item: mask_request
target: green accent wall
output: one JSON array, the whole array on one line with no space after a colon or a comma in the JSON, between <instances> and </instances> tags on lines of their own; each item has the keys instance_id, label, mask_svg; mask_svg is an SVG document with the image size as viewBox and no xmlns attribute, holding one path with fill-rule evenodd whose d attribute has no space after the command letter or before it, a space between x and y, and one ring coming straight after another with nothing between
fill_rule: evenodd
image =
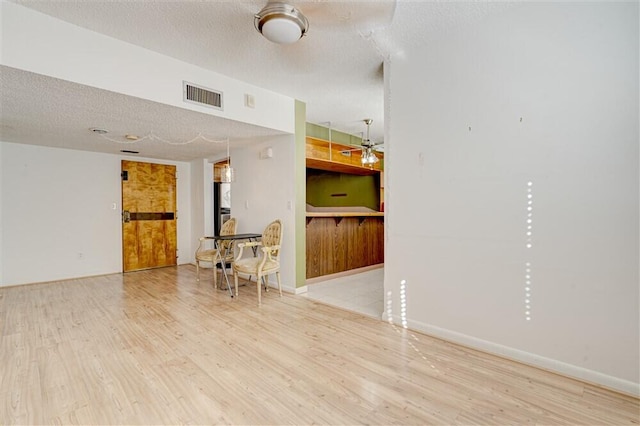
<instances>
[{"instance_id":1,"label":"green accent wall","mask_svg":"<svg viewBox=\"0 0 640 426\"><path fill-rule=\"evenodd\" d=\"M364 206L372 209L378 211L380 203L380 193L379 174L362 176L326 171L311 169L307 169L306 184L306 202L316 207L347 207Z\"/></svg>"},{"instance_id":2,"label":"green accent wall","mask_svg":"<svg viewBox=\"0 0 640 426\"><path fill-rule=\"evenodd\" d=\"M306 129L305 125L306 121L306 103L296 100L295 103L295 160L295 190L296 194L295 199L295 266L295 288L306 286L306 207L305 203L306 197Z\"/></svg>"}]
</instances>

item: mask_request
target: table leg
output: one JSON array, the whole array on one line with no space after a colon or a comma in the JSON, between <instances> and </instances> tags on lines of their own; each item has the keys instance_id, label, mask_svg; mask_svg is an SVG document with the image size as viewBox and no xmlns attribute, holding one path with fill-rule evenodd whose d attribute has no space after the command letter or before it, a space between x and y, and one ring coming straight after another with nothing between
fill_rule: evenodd
<instances>
[{"instance_id":1,"label":"table leg","mask_svg":"<svg viewBox=\"0 0 640 426\"><path fill-rule=\"evenodd\" d=\"M229 291L231 297L233 298L233 291L231 287L227 272L226 262L226 258L228 249L228 246L224 244L220 248L219 242L216 240L217 252L222 269L222 273L227 286L227 290Z\"/></svg>"}]
</instances>

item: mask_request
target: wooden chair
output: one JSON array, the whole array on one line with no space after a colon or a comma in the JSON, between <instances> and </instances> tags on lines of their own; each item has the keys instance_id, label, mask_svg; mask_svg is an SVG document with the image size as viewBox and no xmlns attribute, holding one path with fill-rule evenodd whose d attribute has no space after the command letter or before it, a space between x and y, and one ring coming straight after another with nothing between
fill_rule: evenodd
<instances>
[{"instance_id":1,"label":"wooden chair","mask_svg":"<svg viewBox=\"0 0 640 426\"><path fill-rule=\"evenodd\" d=\"M200 281L199 271L200 267L200 262L211 263L214 270L213 283L214 281L214 288L217 288L217 273L216 268L219 263L220 265L220 257L224 259L226 265L233 261L234 256L233 241L220 241L216 248L211 249L207 249L205 241L210 240L205 237L201 237L199 240L200 242L195 254L197 273L197 281ZM235 218L231 218L222 225L220 232L220 235L231 235L236 234L237 222ZM219 249L221 254L219 259L218 254Z\"/></svg>"},{"instance_id":2,"label":"wooden chair","mask_svg":"<svg viewBox=\"0 0 640 426\"><path fill-rule=\"evenodd\" d=\"M277 280L280 297L282 293L280 274L280 252L283 233L283 227L280 220L275 220L268 225L263 232L261 241L257 242L250 242L238 244L239 251L232 265L236 297L238 297L238 274L243 273L251 276L255 275L256 279L258 299L258 306L261 306L261 280L264 279L265 291L268 291L268 275L275 273ZM243 258L243 250L248 247L260 249L257 256Z\"/></svg>"}]
</instances>

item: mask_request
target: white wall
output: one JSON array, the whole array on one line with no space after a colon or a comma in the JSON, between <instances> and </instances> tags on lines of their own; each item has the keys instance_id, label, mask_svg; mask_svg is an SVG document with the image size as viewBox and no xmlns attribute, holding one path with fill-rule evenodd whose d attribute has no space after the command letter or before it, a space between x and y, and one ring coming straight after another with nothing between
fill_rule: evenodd
<instances>
[{"instance_id":1,"label":"white wall","mask_svg":"<svg viewBox=\"0 0 640 426\"><path fill-rule=\"evenodd\" d=\"M201 236L206 234L205 227L206 218L205 211L206 194L207 182L205 182L205 169L208 162L204 159L199 159L190 162L191 178L192 184L190 190L192 199L191 210L191 228L190 232L193 237L191 251L194 255L200 241L194 236ZM193 255L191 261L196 261Z\"/></svg>"},{"instance_id":2,"label":"white wall","mask_svg":"<svg viewBox=\"0 0 640 426\"><path fill-rule=\"evenodd\" d=\"M281 276L283 289L290 292L295 292L295 274L296 251L295 242L295 192L294 135L276 137L261 141L252 146L242 149L234 149L231 144L231 162L236 174L236 181L231 184L231 214L238 220L238 233L252 232L261 233L270 222L276 219L282 220L284 231L281 256ZM273 157L269 159L260 159L260 152L267 147L272 147ZM275 284L275 277L270 277L271 282Z\"/></svg>"},{"instance_id":3,"label":"white wall","mask_svg":"<svg viewBox=\"0 0 640 426\"><path fill-rule=\"evenodd\" d=\"M639 285L639 128L638 3L581 3L524 3L473 26L452 30L437 40L421 40L391 59L386 66L388 107L386 149L387 237L385 291L392 301L390 316L401 322L401 280L405 280L406 320L410 327L632 393L640 394ZM531 237L527 236L527 218L532 218Z\"/></svg>"},{"instance_id":4,"label":"white wall","mask_svg":"<svg viewBox=\"0 0 640 426\"><path fill-rule=\"evenodd\" d=\"M1 255L0 286L14 285L120 272L122 271L121 192L120 174L122 157L113 155L0 142L0 174L1 190L0 194L2 229L0 248ZM127 157L130 159L176 165L178 173L177 196L179 214L178 227L178 264L191 262L190 177L189 164Z\"/></svg>"}]
</instances>

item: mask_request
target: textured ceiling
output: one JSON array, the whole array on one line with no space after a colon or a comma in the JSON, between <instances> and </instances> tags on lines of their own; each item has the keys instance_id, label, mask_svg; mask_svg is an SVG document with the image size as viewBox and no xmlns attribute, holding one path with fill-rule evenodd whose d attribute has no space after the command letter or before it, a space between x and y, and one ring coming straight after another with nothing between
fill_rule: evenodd
<instances>
[{"instance_id":1,"label":"textured ceiling","mask_svg":"<svg viewBox=\"0 0 640 426\"><path fill-rule=\"evenodd\" d=\"M371 139L375 142L383 142L384 114L382 62L387 55L400 54L407 44L436 40L452 28L466 25L502 7L506 4L395 1L389 0L365 1L292 1L310 19L309 33L295 44L282 46L268 42L253 28L253 16L266 4L265 0L237 1L94 0L90 1L12 0L17 3L68 22L303 101L307 103L307 121L355 134L365 131L364 118L372 118ZM87 123L91 127L101 119L104 127L124 133L148 134L149 130L183 140L187 134L174 127L167 129L166 122L187 123L191 136L195 127L209 140L224 139L216 130L223 127L232 140L269 135L269 130L222 120L206 121L200 114L111 93L99 94L98 90L3 68L1 134L3 140L21 142L50 140L52 145L86 149L95 146L95 135L87 135ZM183 159L209 157L227 147L202 140L179 148L162 143L138 142L136 146L146 145L149 157ZM15 86L35 85L52 99L38 106L4 94L14 93ZM84 105L82 98L102 99L100 104ZM117 151L123 148L112 144L98 151Z\"/></svg>"},{"instance_id":2,"label":"textured ceiling","mask_svg":"<svg viewBox=\"0 0 640 426\"><path fill-rule=\"evenodd\" d=\"M218 152L226 151L227 135L233 135L233 146L239 147L261 137L281 134L276 131L146 100L6 67L0 67L0 91L3 95L1 105L2 140L56 147L100 152L117 153L121 150L134 150L147 157L188 161L198 158L207 158ZM131 134L149 138L132 143L119 135ZM109 133L103 136L90 132L90 128L108 129ZM202 135L195 140L194 128ZM153 139L152 135L164 140Z\"/></svg>"}]
</instances>

